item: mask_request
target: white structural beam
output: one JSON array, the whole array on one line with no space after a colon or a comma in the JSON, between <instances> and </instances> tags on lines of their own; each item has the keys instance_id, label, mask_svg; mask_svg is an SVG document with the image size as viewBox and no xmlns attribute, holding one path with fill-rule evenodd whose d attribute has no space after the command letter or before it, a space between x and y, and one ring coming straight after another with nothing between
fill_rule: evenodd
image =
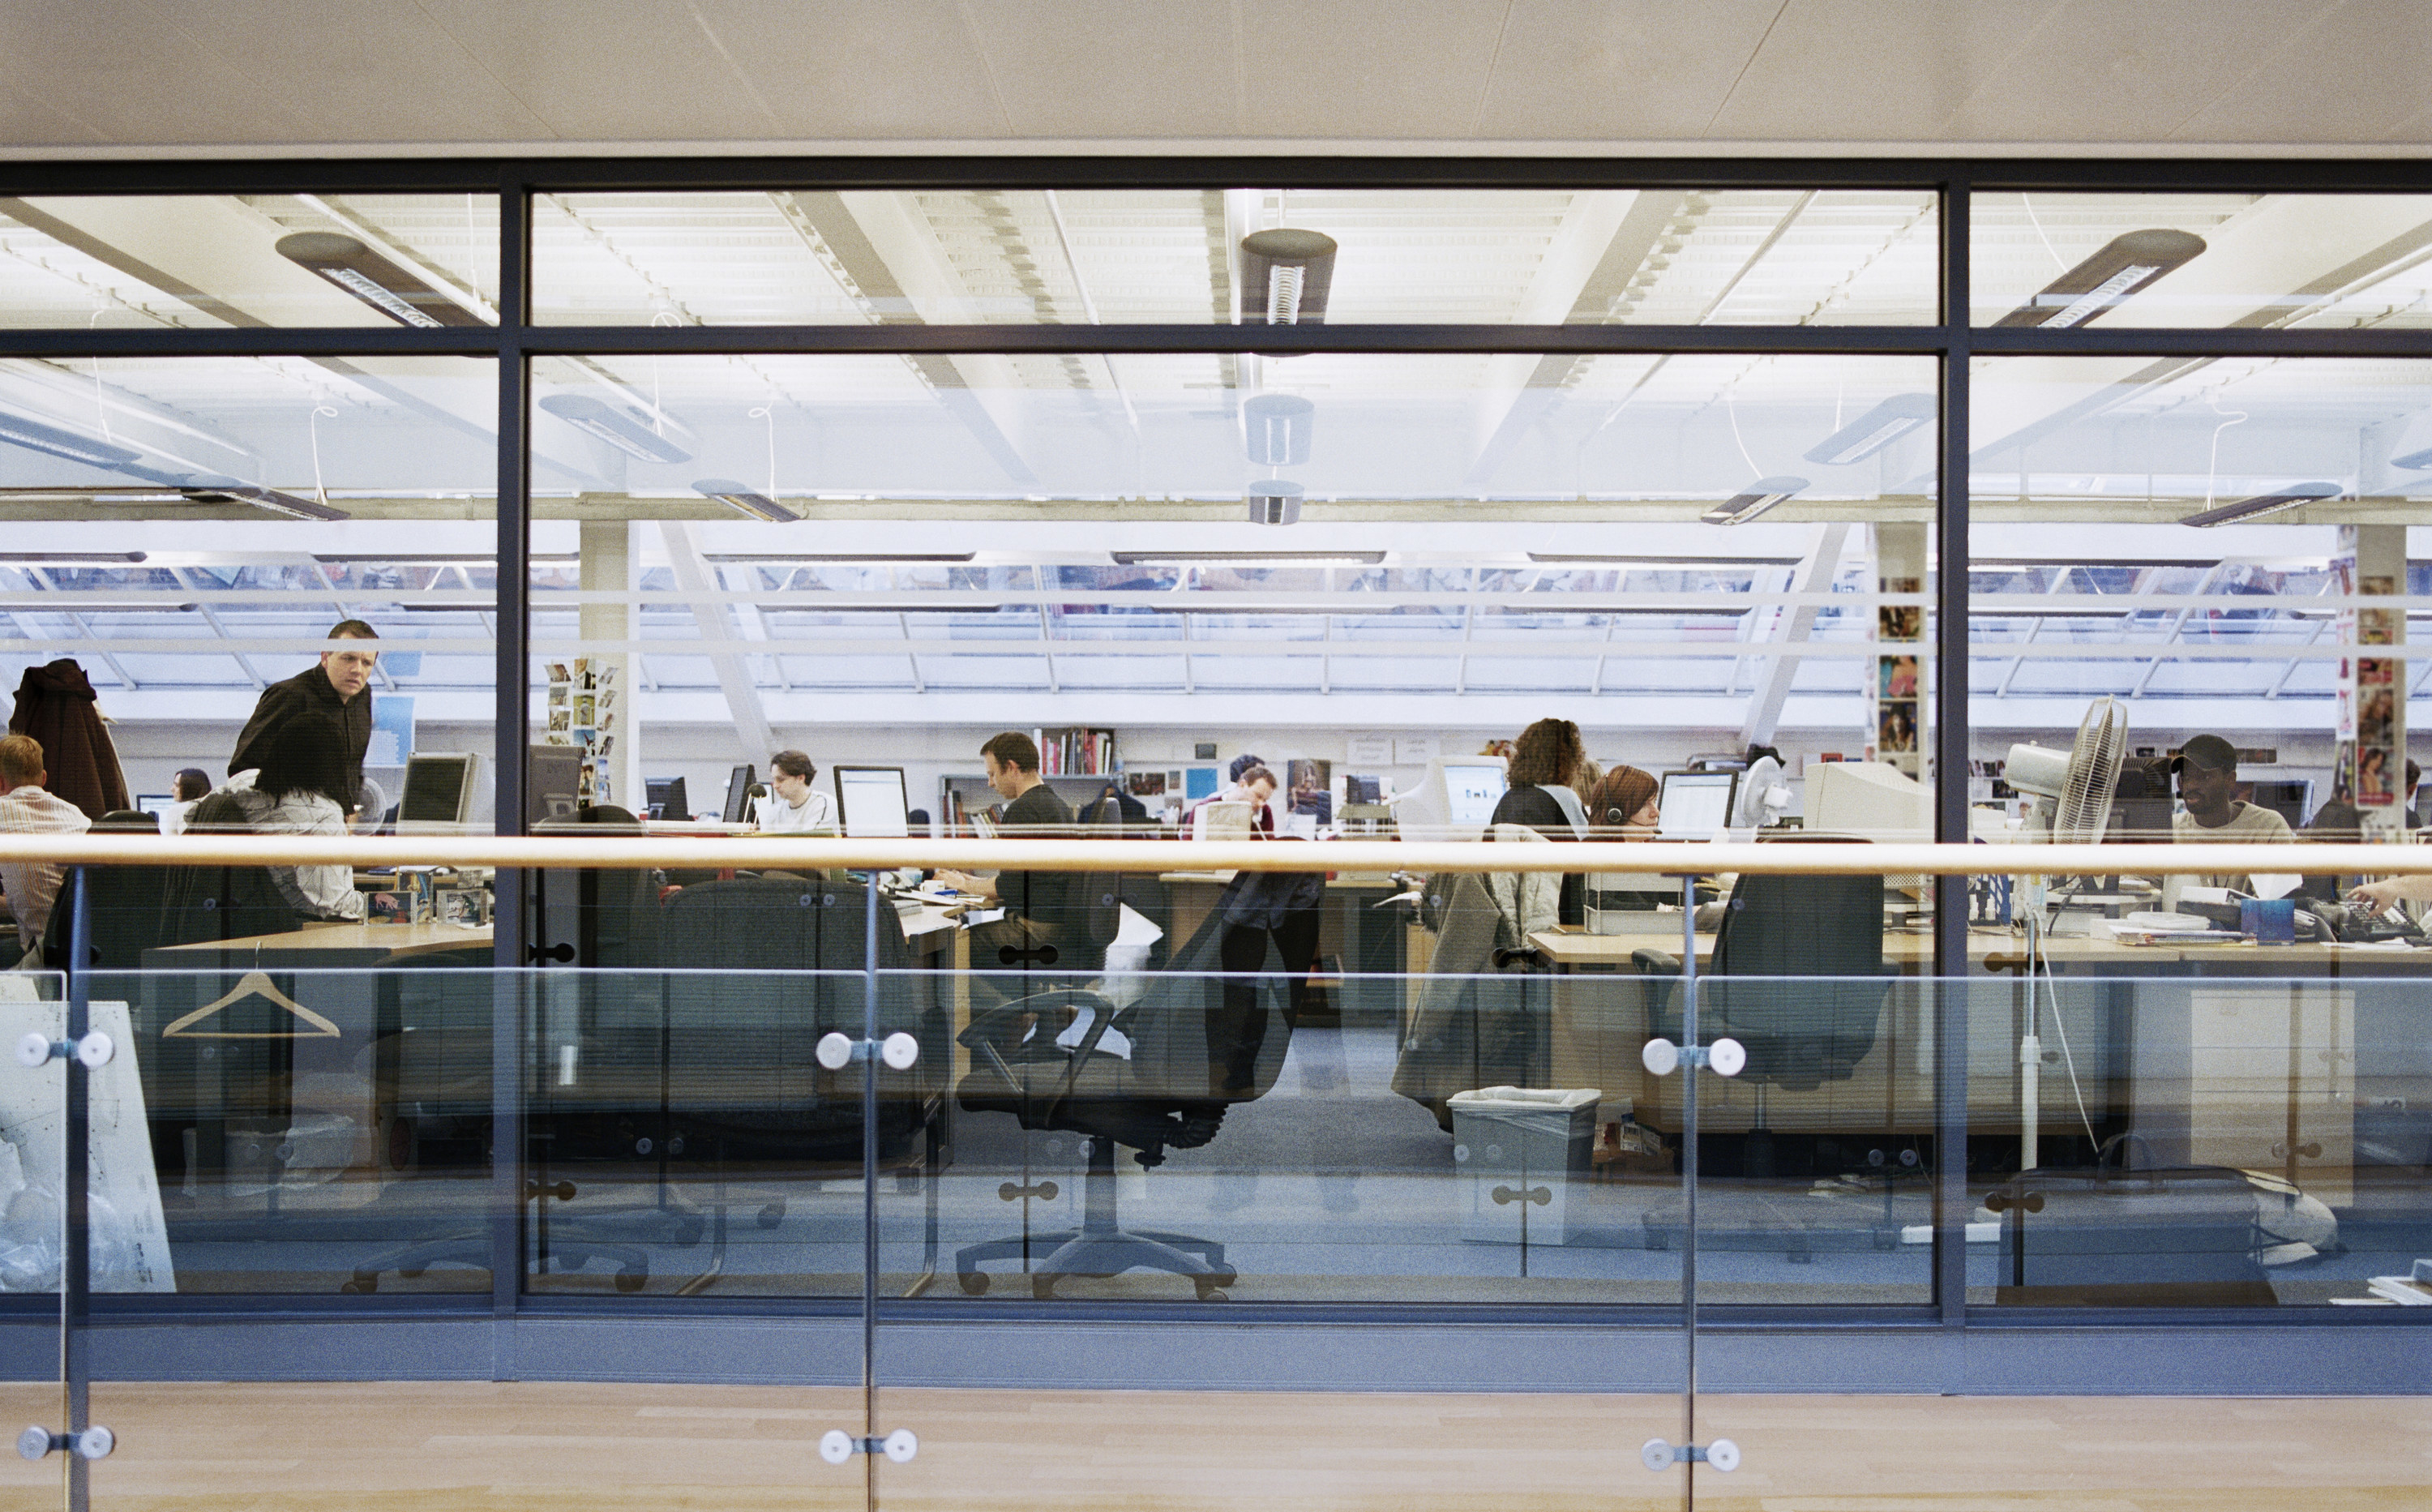
<instances>
[{"instance_id":1,"label":"white structural beam","mask_svg":"<svg viewBox=\"0 0 2432 1512\"><path fill-rule=\"evenodd\" d=\"M1787 657L1774 657L1761 663L1764 669L1749 702L1740 737L1741 747L1772 742L1802 661ZM1840 523L1816 525L1811 546L1795 570L1791 586L1793 594L1808 596L1829 593L1835 579L1850 526ZM1806 641L1812 633L1819 609L1813 602L1799 603L1776 614L1772 621L1781 627L1779 641L1794 644Z\"/></svg>"},{"instance_id":2,"label":"white structural beam","mask_svg":"<svg viewBox=\"0 0 2432 1512\"><path fill-rule=\"evenodd\" d=\"M701 649L711 662L736 731L748 752L768 753L778 749L755 682L744 659L743 642L735 636L726 604L705 600L695 603L692 611L701 634ZM678 588L688 595L706 595L712 591L711 572L684 523L667 521L658 527Z\"/></svg>"}]
</instances>

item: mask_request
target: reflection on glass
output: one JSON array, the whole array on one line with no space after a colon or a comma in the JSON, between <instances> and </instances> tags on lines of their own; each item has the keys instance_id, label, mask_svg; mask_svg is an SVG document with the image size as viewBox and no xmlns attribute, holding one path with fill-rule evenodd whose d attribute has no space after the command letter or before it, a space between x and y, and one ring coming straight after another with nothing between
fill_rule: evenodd
<instances>
[{"instance_id":1,"label":"reflection on glass","mask_svg":"<svg viewBox=\"0 0 2432 1512\"><path fill-rule=\"evenodd\" d=\"M1976 367L1971 586L1972 716L1979 726L2019 732L1985 754L1997 760L2014 739L2066 750L2091 700L2116 698L2130 729L2106 833L2114 840L2197 839L2206 826L2263 824L2246 807L2272 811L2305 839L2356 839L2360 826L2396 833L2407 806L2403 598L2432 584L2407 546L2409 527L2431 480L2432 365L2401 361L2018 359L1984 360ZM2172 756L2198 736L2212 736L2236 756L2230 808L2173 819ZM1976 800L2006 809L1984 823L2018 823L2027 803L1991 762L1976 774ZM2329 903L2339 881L2310 878L2301 891Z\"/></svg>"},{"instance_id":2,"label":"reflection on glass","mask_svg":"<svg viewBox=\"0 0 2432 1512\"><path fill-rule=\"evenodd\" d=\"M485 326L498 320L498 201L493 194L380 195L61 195L0 198L0 327L122 330L248 326Z\"/></svg>"},{"instance_id":3,"label":"reflection on glass","mask_svg":"<svg viewBox=\"0 0 2432 1512\"><path fill-rule=\"evenodd\" d=\"M801 323L1415 323L1919 324L1934 314L1934 196L1917 191L1238 190L793 192L539 195L534 208L535 316L547 323L719 325Z\"/></svg>"},{"instance_id":4,"label":"reflection on glass","mask_svg":"<svg viewBox=\"0 0 2432 1512\"><path fill-rule=\"evenodd\" d=\"M2432 224L2432 196L2382 195L1988 193L1975 195L1971 207L1971 319L1978 325L2058 329L2087 325L2177 328L2295 327L2309 329L2409 328L2424 325L2428 281L2419 250Z\"/></svg>"}]
</instances>

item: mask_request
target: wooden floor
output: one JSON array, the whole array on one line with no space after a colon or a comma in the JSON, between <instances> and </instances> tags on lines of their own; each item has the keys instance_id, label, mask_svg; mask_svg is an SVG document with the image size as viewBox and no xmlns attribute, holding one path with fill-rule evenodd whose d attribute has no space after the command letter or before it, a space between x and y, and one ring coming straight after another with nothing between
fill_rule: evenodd
<instances>
[{"instance_id":1,"label":"wooden floor","mask_svg":"<svg viewBox=\"0 0 2432 1512\"><path fill-rule=\"evenodd\" d=\"M836 1509L862 1506L864 1467L829 1468L813 1448L827 1427L852 1426L857 1393L762 1387L532 1384L110 1385L94 1390L94 1419L118 1432L121 1448L92 1470L94 1511L289 1512L300 1509ZM880 1504L927 1512L1265 1507L1387 1509L1680 1508L1680 1470L1651 1475L1635 1457L1646 1437L1678 1438L1678 1405L1650 1397L894 1391L883 1397L882 1426L912 1426L922 1441L915 1463L881 1466ZM1700 1435L1734 1437L1747 1458L1735 1475L1698 1472L1697 1506L1767 1512L2419 1512L2432 1504L2432 1400L1704 1398ZM0 1510L58 1506L58 1458L0 1468ZM0 1385L0 1422L53 1422L57 1392Z\"/></svg>"}]
</instances>

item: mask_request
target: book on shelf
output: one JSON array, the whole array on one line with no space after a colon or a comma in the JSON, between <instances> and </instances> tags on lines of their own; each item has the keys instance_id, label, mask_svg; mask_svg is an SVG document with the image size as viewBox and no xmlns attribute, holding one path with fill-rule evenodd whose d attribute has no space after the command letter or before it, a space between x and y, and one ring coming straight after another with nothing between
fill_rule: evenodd
<instances>
[{"instance_id":1,"label":"book on shelf","mask_svg":"<svg viewBox=\"0 0 2432 1512\"><path fill-rule=\"evenodd\" d=\"M1033 736L1040 753L1040 772L1041 777L1107 775L1118 771L1116 734L1110 729L1072 727L1034 729Z\"/></svg>"}]
</instances>

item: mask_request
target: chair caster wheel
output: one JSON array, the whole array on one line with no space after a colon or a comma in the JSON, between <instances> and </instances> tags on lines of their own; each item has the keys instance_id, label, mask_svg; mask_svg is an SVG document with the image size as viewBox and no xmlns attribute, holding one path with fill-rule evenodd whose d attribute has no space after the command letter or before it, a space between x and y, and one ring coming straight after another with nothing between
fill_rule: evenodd
<instances>
[{"instance_id":1,"label":"chair caster wheel","mask_svg":"<svg viewBox=\"0 0 2432 1512\"><path fill-rule=\"evenodd\" d=\"M622 1294L637 1293L643 1290L649 1280L647 1271L620 1270L614 1280L615 1290Z\"/></svg>"},{"instance_id":2,"label":"chair caster wheel","mask_svg":"<svg viewBox=\"0 0 2432 1512\"><path fill-rule=\"evenodd\" d=\"M1034 1274L1032 1278L1032 1288L1034 1300L1052 1300L1056 1283L1058 1278L1050 1274Z\"/></svg>"},{"instance_id":3,"label":"chair caster wheel","mask_svg":"<svg viewBox=\"0 0 2432 1512\"><path fill-rule=\"evenodd\" d=\"M1230 1275L1196 1277L1192 1278L1199 1301L1224 1301L1230 1300L1226 1288L1236 1278Z\"/></svg>"},{"instance_id":4,"label":"chair caster wheel","mask_svg":"<svg viewBox=\"0 0 2432 1512\"><path fill-rule=\"evenodd\" d=\"M376 1293L378 1286L378 1278L374 1276L363 1276L359 1275L341 1285L340 1292L346 1295L368 1295Z\"/></svg>"},{"instance_id":5,"label":"chair caster wheel","mask_svg":"<svg viewBox=\"0 0 2432 1512\"><path fill-rule=\"evenodd\" d=\"M769 1203L758 1211L755 1216L756 1225L763 1229L774 1229L783 1221L786 1211L786 1204L782 1198Z\"/></svg>"},{"instance_id":6,"label":"chair caster wheel","mask_svg":"<svg viewBox=\"0 0 2432 1512\"><path fill-rule=\"evenodd\" d=\"M961 1290L968 1296L977 1297L986 1294L990 1284L990 1279L987 1273L978 1271L958 1274L958 1279Z\"/></svg>"}]
</instances>

